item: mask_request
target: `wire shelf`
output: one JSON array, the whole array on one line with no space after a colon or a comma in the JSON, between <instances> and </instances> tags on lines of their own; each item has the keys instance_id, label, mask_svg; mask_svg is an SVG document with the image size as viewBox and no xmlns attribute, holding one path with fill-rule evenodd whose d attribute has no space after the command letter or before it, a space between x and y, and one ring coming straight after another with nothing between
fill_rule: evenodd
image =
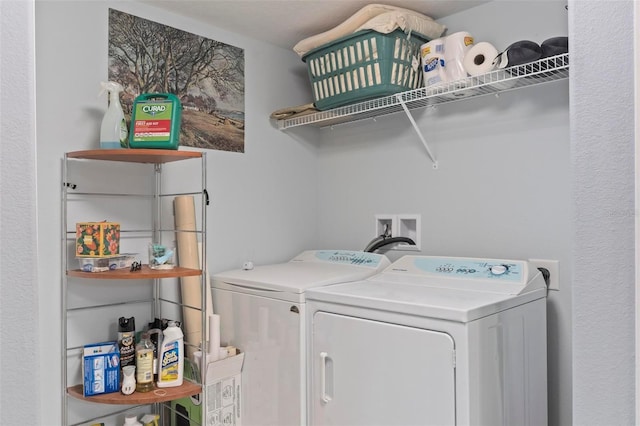
<instances>
[{"instance_id":1,"label":"wire shelf","mask_svg":"<svg viewBox=\"0 0 640 426\"><path fill-rule=\"evenodd\" d=\"M277 120L278 129L283 130L299 126L328 127L402 112L405 105L409 110L430 106L458 101L491 94L496 94L521 88L566 79L569 75L569 54L562 54L521 65L492 71L485 74L470 77L434 87L424 87L379 98L315 113Z\"/></svg>"}]
</instances>

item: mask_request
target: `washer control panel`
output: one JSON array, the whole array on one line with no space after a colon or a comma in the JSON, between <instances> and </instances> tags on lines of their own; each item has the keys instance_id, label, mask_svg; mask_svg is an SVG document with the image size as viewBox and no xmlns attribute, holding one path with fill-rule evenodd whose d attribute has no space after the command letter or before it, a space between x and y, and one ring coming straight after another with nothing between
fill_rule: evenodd
<instances>
[{"instance_id":1,"label":"washer control panel","mask_svg":"<svg viewBox=\"0 0 640 426\"><path fill-rule=\"evenodd\" d=\"M537 290L546 290L546 284L540 272L524 260L515 260L430 256L406 255L395 261L380 274L372 276L369 280L415 286L420 286L445 289L516 295Z\"/></svg>"},{"instance_id":2,"label":"washer control panel","mask_svg":"<svg viewBox=\"0 0 640 426\"><path fill-rule=\"evenodd\" d=\"M449 276L464 280L492 280L523 284L527 278L525 272L527 267L525 261L486 259L417 256L406 256L392 264L391 269L395 272L407 272L415 275L436 276Z\"/></svg>"}]
</instances>

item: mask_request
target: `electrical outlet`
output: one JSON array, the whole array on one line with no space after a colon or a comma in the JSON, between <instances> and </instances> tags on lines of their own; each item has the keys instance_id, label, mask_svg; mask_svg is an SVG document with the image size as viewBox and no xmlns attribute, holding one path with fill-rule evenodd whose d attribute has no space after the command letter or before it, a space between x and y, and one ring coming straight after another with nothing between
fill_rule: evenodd
<instances>
[{"instance_id":1,"label":"electrical outlet","mask_svg":"<svg viewBox=\"0 0 640 426\"><path fill-rule=\"evenodd\" d=\"M548 270L550 274L548 290L559 290L559 261L555 260L535 259L529 259L529 263L535 268L544 268Z\"/></svg>"}]
</instances>

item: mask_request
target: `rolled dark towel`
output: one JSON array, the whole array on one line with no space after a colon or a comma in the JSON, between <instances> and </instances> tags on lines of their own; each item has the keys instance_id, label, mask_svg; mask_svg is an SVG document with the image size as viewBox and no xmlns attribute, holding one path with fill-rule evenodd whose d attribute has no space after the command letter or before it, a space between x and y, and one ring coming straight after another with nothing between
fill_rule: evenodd
<instances>
[{"instance_id":1,"label":"rolled dark towel","mask_svg":"<svg viewBox=\"0 0 640 426\"><path fill-rule=\"evenodd\" d=\"M509 46L496 57L496 63L498 68L505 68L520 65L538 60L542 57L542 48L535 42L527 40L522 40L514 43Z\"/></svg>"},{"instance_id":2,"label":"rolled dark towel","mask_svg":"<svg viewBox=\"0 0 640 426\"><path fill-rule=\"evenodd\" d=\"M542 50L542 58L559 55L563 54L568 53L568 37L562 36L550 38L542 42L540 46Z\"/></svg>"}]
</instances>

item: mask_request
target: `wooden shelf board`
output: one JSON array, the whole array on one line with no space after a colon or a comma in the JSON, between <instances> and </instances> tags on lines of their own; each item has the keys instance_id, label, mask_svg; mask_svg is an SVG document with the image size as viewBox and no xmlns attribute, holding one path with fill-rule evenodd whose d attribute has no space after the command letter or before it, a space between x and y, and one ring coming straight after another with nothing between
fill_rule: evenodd
<instances>
[{"instance_id":1,"label":"wooden shelf board","mask_svg":"<svg viewBox=\"0 0 640 426\"><path fill-rule=\"evenodd\" d=\"M194 158L202 158L202 152L192 151L166 150L158 149L99 149L95 150L89 150L69 152L66 154L67 158L101 160L127 162L160 164Z\"/></svg>"},{"instance_id":2,"label":"wooden shelf board","mask_svg":"<svg viewBox=\"0 0 640 426\"><path fill-rule=\"evenodd\" d=\"M202 389L201 385L184 380L182 385L178 387L158 388L157 386L154 390L147 392L135 392L130 395L124 395L119 392L97 395L86 397L84 396L82 384L69 387L67 390L69 396L85 401L104 404L125 405L129 405L148 404L166 402L201 393Z\"/></svg>"},{"instance_id":3,"label":"wooden shelf board","mask_svg":"<svg viewBox=\"0 0 640 426\"><path fill-rule=\"evenodd\" d=\"M198 269L193 269L175 266L173 269L165 269L155 270L148 267L148 265L143 265L141 270L132 272L127 268L113 270L102 272L85 272L79 269L71 270L66 271L68 276L90 279L145 279L168 278L192 276L198 276L202 275L202 271Z\"/></svg>"}]
</instances>

